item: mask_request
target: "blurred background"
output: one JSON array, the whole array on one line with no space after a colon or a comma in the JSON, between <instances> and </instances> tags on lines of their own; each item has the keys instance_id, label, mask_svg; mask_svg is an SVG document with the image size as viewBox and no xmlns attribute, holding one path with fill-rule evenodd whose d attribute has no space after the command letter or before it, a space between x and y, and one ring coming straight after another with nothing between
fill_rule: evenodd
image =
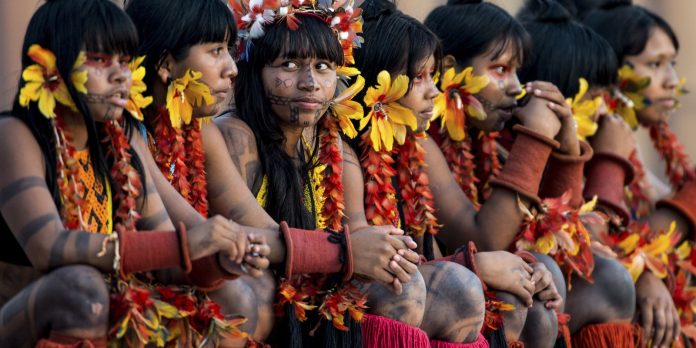
<instances>
[{"instance_id":1,"label":"blurred background","mask_svg":"<svg viewBox=\"0 0 696 348\"><path fill-rule=\"evenodd\" d=\"M686 88L695 92L682 98L683 106L670 121L672 127L685 147L694 164L696 159L696 110L696 58L696 45L688 33L695 31L696 0L634 0L634 3L647 7L663 17L672 25L680 40L681 46L679 54L677 70L681 77L686 77L687 81ZM0 110L9 109L16 92L16 88L20 72L20 52L25 30L32 13L41 4L43 0L0 0ZM422 21L434 7L444 4L447 0L396 0L400 10ZM644 156L646 166L665 181L664 167L654 150L646 132L641 130L638 135L639 145ZM489 0L515 15L524 0Z\"/></svg>"}]
</instances>

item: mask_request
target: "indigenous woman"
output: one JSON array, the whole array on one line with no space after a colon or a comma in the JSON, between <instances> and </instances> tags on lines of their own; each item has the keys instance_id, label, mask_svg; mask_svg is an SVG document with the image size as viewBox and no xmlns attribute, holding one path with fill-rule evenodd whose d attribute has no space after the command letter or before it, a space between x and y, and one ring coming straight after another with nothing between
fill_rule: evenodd
<instances>
[{"instance_id":1,"label":"indigenous woman","mask_svg":"<svg viewBox=\"0 0 696 348\"><path fill-rule=\"evenodd\" d=\"M0 182L2 222L3 273L17 277L3 277L2 290L9 299L1 309L0 346L70 347L83 346L106 347L107 338L117 345L164 344L178 339L184 346L217 341L219 334L235 334L234 323L222 318L216 305L181 288L153 286L150 271L172 268L184 273L192 271L191 260L203 260L214 267L210 269L193 269L199 277L184 277L194 285L205 285L238 272L227 259L239 257L238 233L225 219L213 218L186 231L184 225L175 230L153 185L151 172L142 163L129 137L137 131L126 111L133 74L129 65L137 49L137 33L131 21L115 4L106 0L51 0L42 5L32 17L24 40L22 61L23 73L11 115L0 119L0 156L5 166ZM161 232L141 232L142 228Z\"/></svg>"},{"instance_id":2,"label":"indigenous woman","mask_svg":"<svg viewBox=\"0 0 696 348\"><path fill-rule=\"evenodd\" d=\"M440 227L433 208L439 197L433 195L432 189L444 184L444 177L453 181L439 150L425 133L433 116L434 100L439 93L433 82L434 75L439 71L442 59L440 45L436 36L416 20L394 9L393 5L385 1L371 1L363 4L365 11L365 42L356 52L356 66L361 70L369 88L361 94L364 105L370 110L366 119L360 122L362 135L354 148L360 157L350 153L346 155L346 177L362 177L365 185L355 186L346 180L346 200L351 227L369 223L378 224L385 222L404 227L415 238L423 241L423 252L432 259L434 244L429 242ZM444 342L471 342L480 328L474 325L471 309L466 309L479 298L465 298L458 301L448 297L448 289L469 288L474 284L467 281L474 274L454 263L433 262L419 268L426 281L428 300L421 328L427 332L436 345ZM448 259L470 266L474 260L478 263L481 279L498 289L512 292L520 297L521 311L532 304L532 296L537 292L532 281L537 281L539 291L543 289L560 298L553 288L550 275L539 263L537 272L520 258L506 252L481 253L474 256L473 251L465 246ZM486 332L489 325L496 326L495 319L486 315ZM470 223L462 219L463 213L455 224ZM550 342L556 337L553 329L550 336ZM551 319L555 328L555 317L551 311ZM432 162L433 157L442 162Z\"/></svg>"},{"instance_id":3,"label":"indigenous woman","mask_svg":"<svg viewBox=\"0 0 696 348\"><path fill-rule=\"evenodd\" d=\"M278 308L286 324L278 329L274 343L299 347L323 339L325 345L356 345L361 325L355 325L363 316L364 299L348 281L353 273L388 285L405 299L400 307L370 303L370 310L397 320L374 316L363 317L362 333L364 339L377 345L390 346L405 341L416 346L424 342L415 340L412 325L420 322L425 301L422 279L415 266L419 256L410 250L416 246L410 238L399 236L403 232L393 227L367 227L350 231L343 226L344 214L341 147L338 122L334 102L338 70L346 64L359 30L359 11L353 8L351 2L339 1L329 6L293 1L276 5L253 1L242 1L234 5L240 19L242 43L238 77L235 82L235 102L239 118L223 117L215 120L224 135L234 161L259 203L275 221L281 221L288 253L284 276L281 280ZM322 273L329 276L309 276L301 273ZM291 337L281 343L278 338L284 336Z\"/></svg>"},{"instance_id":4,"label":"indigenous woman","mask_svg":"<svg viewBox=\"0 0 696 348\"><path fill-rule=\"evenodd\" d=\"M520 71L519 76L523 81L542 80L555 84L566 97L573 111L573 119L577 125L576 133L567 141L574 146L565 154L553 155L547 167L542 189L546 197L557 198L569 189L568 208L578 211L583 200L583 166L591 171L602 161L608 158L627 158L636 144L630 140L619 144L612 139L623 133L623 139L631 139L630 131L618 117L607 113L603 97L615 82L617 66L613 51L607 42L592 30L572 20L569 12L556 1L532 0L518 14L533 41L531 58ZM570 269L568 283L569 288L566 311L570 316L570 330L574 335L573 346L593 346L601 342L609 346L634 346L634 330L631 323L635 306L635 290L629 274L615 259L595 255L590 268L584 267L571 252L564 252L560 249L554 255L564 269ZM590 251L590 236L586 230L579 240L577 256ZM584 224L604 224L603 220L587 219L580 208L580 221ZM592 202L596 190L589 179L585 199ZM518 242L518 246L544 252L543 245L538 242L534 245ZM599 211L604 211L604 196L599 194ZM592 236L597 246L602 236Z\"/></svg>"},{"instance_id":5,"label":"indigenous woman","mask_svg":"<svg viewBox=\"0 0 696 348\"><path fill-rule=\"evenodd\" d=\"M692 237L696 220L696 207L692 198L696 189L693 170L683 148L669 128L667 121L678 104L676 98L681 87L674 66L680 45L674 32L667 22L655 14L639 6L632 5L630 1L611 1L586 14L584 22L605 38L613 48L620 66L618 81L609 105L633 127L641 126L648 128L656 148L666 162L667 173L674 193L669 199L669 190L658 190L659 184L643 167L636 153L630 154L630 166L613 164L615 177L624 178L623 172L636 174L628 186L629 195L624 195L622 181L612 184L613 190L604 190L604 199L612 204L616 213L621 216L630 216L629 229L641 237L640 244L646 244L643 240L653 237L662 231L664 235L674 237ZM691 249L688 244L681 244L672 257L668 272L661 267L650 267L650 271L642 273L636 284L638 317L645 333L645 339L656 345L670 345L673 340L678 339L680 328L694 343L696 336L691 331L694 314L689 304L695 294L686 287L691 276L691 263L687 257ZM637 220L647 220L648 225L636 223ZM676 240L670 240L670 247L674 247ZM658 201L653 211L653 203L660 198L664 198ZM597 177L602 176L603 171L598 171ZM591 177L588 172L588 183L592 182ZM666 285L659 278L666 278ZM629 249L627 255L631 255L633 250Z\"/></svg>"},{"instance_id":6,"label":"indigenous woman","mask_svg":"<svg viewBox=\"0 0 696 348\"><path fill-rule=\"evenodd\" d=\"M263 211L244 208L256 206L255 201L244 185L225 152L224 144L216 127L211 124L205 125L205 118L216 115L231 92L231 82L238 72L228 49L235 41L236 27L230 8L218 0L191 1L187 0L165 1L145 1L135 0L128 3L127 12L135 23L140 39L138 64L145 75L138 75L138 84L149 91L151 96L133 99L133 103L148 101L144 112L135 112L134 116L144 120L143 135L137 133L142 157L151 171L155 172L154 181L169 214L176 220L194 226L208 216L209 212L221 214L238 222L247 222L254 218L270 227L274 224ZM246 278L231 282L220 282L204 290L219 304L226 315L242 314L249 320L241 327L261 341L270 329L271 316L259 302L270 302L272 290L254 291L249 285L258 283ZM263 241L262 231L254 231L248 227L231 223L240 232L241 242L256 244ZM250 254L244 262L245 268L254 277L261 273L247 262L255 262ZM237 262L242 261L243 255L238 255ZM239 214L244 209L249 213Z\"/></svg>"}]
</instances>

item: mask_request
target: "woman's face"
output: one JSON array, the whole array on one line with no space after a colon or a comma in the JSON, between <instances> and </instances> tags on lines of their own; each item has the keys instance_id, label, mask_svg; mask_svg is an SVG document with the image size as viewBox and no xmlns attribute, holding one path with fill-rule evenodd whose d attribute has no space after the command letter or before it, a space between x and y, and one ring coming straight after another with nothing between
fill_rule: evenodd
<instances>
[{"instance_id":1,"label":"woman's face","mask_svg":"<svg viewBox=\"0 0 696 348\"><path fill-rule=\"evenodd\" d=\"M290 58L278 57L262 69L262 81L266 96L274 113L280 120L282 125L289 127L313 127L327 110L336 90L337 83L336 64L326 59L312 58Z\"/></svg>"},{"instance_id":2,"label":"woman's face","mask_svg":"<svg viewBox=\"0 0 696 348\"><path fill-rule=\"evenodd\" d=\"M478 76L484 75L488 76L490 83L475 96L481 103L488 116L483 120L477 120L472 118L470 121L473 126L478 129L485 132L492 132L501 130L507 121L511 119L513 110L516 106L516 96L521 93L522 89L517 75L518 61L515 56L515 50L513 45L508 45L503 53L495 57L495 52L492 50L472 59L473 73Z\"/></svg>"},{"instance_id":3,"label":"woman's face","mask_svg":"<svg viewBox=\"0 0 696 348\"><path fill-rule=\"evenodd\" d=\"M625 62L632 65L637 75L650 78L650 85L642 91L643 95L650 100L651 104L642 110L636 111L639 122L644 125L648 126L667 121L675 108L676 102L676 91L679 81L678 77L674 68L676 60L677 52L670 38L665 31L658 27L654 27L651 32L645 47L640 54L632 56L626 56Z\"/></svg>"},{"instance_id":4,"label":"woman's face","mask_svg":"<svg viewBox=\"0 0 696 348\"><path fill-rule=\"evenodd\" d=\"M127 55L115 54L113 55L95 52L85 52L86 59L84 63L75 70L80 71L86 71L88 77L85 85L87 92L85 98L88 109L93 119L98 122L103 122L113 119L120 119L126 106L132 81L132 77L129 65L131 57Z\"/></svg>"},{"instance_id":5,"label":"woman's face","mask_svg":"<svg viewBox=\"0 0 696 348\"><path fill-rule=\"evenodd\" d=\"M427 130L431 119L433 115L434 99L439 92L433 80L433 76L435 71L435 57L432 55L418 63L419 68L415 76L411 81L411 87L407 94L397 101L402 105L410 109L417 118L417 132L422 132Z\"/></svg>"},{"instance_id":6,"label":"woman's face","mask_svg":"<svg viewBox=\"0 0 696 348\"><path fill-rule=\"evenodd\" d=\"M190 47L188 56L184 59L173 64L171 71L172 77L176 78L184 75L188 69L203 73L199 81L207 85L215 100L214 104L198 106L193 109L193 117L204 117L215 116L224 110L232 92L232 86L233 80L237 75L238 70L229 50L227 41L198 44Z\"/></svg>"}]
</instances>

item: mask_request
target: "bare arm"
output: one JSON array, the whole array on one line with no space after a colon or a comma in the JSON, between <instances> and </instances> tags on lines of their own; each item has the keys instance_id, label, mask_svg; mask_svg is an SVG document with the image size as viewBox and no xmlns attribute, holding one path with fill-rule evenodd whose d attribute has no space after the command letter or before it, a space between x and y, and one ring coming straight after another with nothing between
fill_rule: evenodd
<instances>
[{"instance_id":1,"label":"bare arm","mask_svg":"<svg viewBox=\"0 0 696 348\"><path fill-rule=\"evenodd\" d=\"M29 129L19 120L12 118L0 119L0 160L6 166L0 178L0 209L9 227L35 268L41 271L47 271L60 266L74 264L84 264L91 265L105 272L113 271L114 250L113 244L109 243L106 255L102 257L96 257L106 236L82 231L69 231L65 229L58 210L48 189L44 175L45 171L43 157L40 149ZM147 219L158 215L161 205L156 204L159 198L155 192L148 194L146 208L140 213ZM154 227L173 229L168 218ZM152 186L146 180L145 185ZM139 207L144 205L138 202Z\"/></svg>"},{"instance_id":2,"label":"bare arm","mask_svg":"<svg viewBox=\"0 0 696 348\"><path fill-rule=\"evenodd\" d=\"M481 250L506 250L518 232L523 218L523 213L518 207L517 194L509 189L494 187L490 197L477 213L472 203L456 182L441 151L432 138L419 139L427 154L426 159L427 165L426 169L435 201L436 213L439 223L443 225L438 236L447 246L453 249L465 244L469 241L474 241ZM520 199L528 206L530 202L524 202L524 198L520 195Z\"/></svg>"},{"instance_id":3,"label":"bare arm","mask_svg":"<svg viewBox=\"0 0 696 348\"><path fill-rule=\"evenodd\" d=\"M277 222L273 220L259 204L250 190L260 166L255 140L251 131L243 121L229 117L223 117L217 119L215 124L204 125L202 137L205 147L210 209L245 226L249 226L248 232L264 236L272 252L268 257L271 263L276 264L284 262L286 254L285 246ZM241 177L237 168L245 168Z\"/></svg>"}]
</instances>

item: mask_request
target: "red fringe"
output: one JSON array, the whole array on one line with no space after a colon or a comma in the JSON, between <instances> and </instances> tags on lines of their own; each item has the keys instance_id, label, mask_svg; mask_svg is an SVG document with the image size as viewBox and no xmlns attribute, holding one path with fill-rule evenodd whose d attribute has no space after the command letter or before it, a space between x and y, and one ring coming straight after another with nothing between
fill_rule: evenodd
<instances>
[{"instance_id":1,"label":"red fringe","mask_svg":"<svg viewBox=\"0 0 696 348\"><path fill-rule=\"evenodd\" d=\"M572 338L572 346L576 348L611 348L615 347L628 348L638 348L643 346L643 335L639 328L630 323L605 323L603 324L594 324L585 326L577 333Z\"/></svg>"},{"instance_id":2,"label":"red fringe","mask_svg":"<svg viewBox=\"0 0 696 348\"><path fill-rule=\"evenodd\" d=\"M380 316L365 314L361 323L363 342L363 348L381 348L385 347L394 348L407 348L411 347L416 348L430 347L431 344L426 333L419 328L395 320Z\"/></svg>"},{"instance_id":3,"label":"red fringe","mask_svg":"<svg viewBox=\"0 0 696 348\"><path fill-rule=\"evenodd\" d=\"M35 347L38 348L107 348L107 338L105 337L90 339L79 338L52 331L49 338L39 340Z\"/></svg>"},{"instance_id":4,"label":"red fringe","mask_svg":"<svg viewBox=\"0 0 696 348\"><path fill-rule=\"evenodd\" d=\"M480 333L476 341L467 343L454 343L435 340L430 341L432 348L489 348L489 344L483 336Z\"/></svg>"},{"instance_id":5,"label":"red fringe","mask_svg":"<svg viewBox=\"0 0 696 348\"><path fill-rule=\"evenodd\" d=\"M558 338L563 340L568 348L572 347L572 343L570 330L568 324L570 320L570 315L566 313L558 312L557 310L556 314L558 323Z\"/></svg>"}]
</instances>

